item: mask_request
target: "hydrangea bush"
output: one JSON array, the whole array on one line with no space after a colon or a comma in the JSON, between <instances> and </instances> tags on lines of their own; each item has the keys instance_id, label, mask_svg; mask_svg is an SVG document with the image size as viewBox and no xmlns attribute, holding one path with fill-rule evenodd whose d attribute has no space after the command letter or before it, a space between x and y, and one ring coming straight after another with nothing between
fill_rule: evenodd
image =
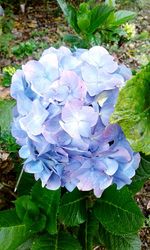
<instances>
[{"instance_id":1,"label":"hydrangea bush","mask_svg":"<svg viewBox=\"0 0 150 250\"><path fill-rule=\"evenodd\" d=\"M76 49L72 51L65 47L57 49L52 47L44 51L39 61L32 60L23 65L21 70L17 70L12 78L11 95L17 101L11 100L7 110L5 105L1 106L0 122L9 117L10 109L16 103L13 113L12 133L20 147L19 153L23 161L22 177L19 185L20 175L16 184L17 194L13 209L0 211L0 249L7 250L18 250L22 249L39 250L95 250L104 245L109 250L142 250L138 233L144 222L143 215L133 197L141 188L150 175L149 154L150 150L149 145L149 92L150 64L135 76L131 78L131 71L123 65L118 65L114 58L102 47L96 46L89 49ZM27 173L33 173L37 181L34 181L33 175ZM17 169L21 169L17 161Z\"/></svg>"},{"instance_id":2,"label":"hydrangea bush","mask_svg":"<svg viewBox=\"0 0 150 250\"><path fill-rule=\"evenodd\" d=\"M77 188L83 191L94 191L95 196L100 197L105 189L111 185L116 184L118 189L131 182L131 178L135 175L135 171L138 167L140 160L140 155L132 150L122 131L120 126L116 124L110 124L109 120L115 106L119 91L131 76L130 70L123 65L119 65L104 47L96 46L89 49L76 49L73 52L66 47L60 47L58 50L52 47L44 51L39 61L32 60L23 65L21 70L17 70L12 79L11 91L11 95L17 102L14 112L14 121L12 127L12 134L16 139L21 148L19 152L21 158L25 159L24 164L24 171L34 174L36 180L40 179L43 187L52 190L56 190L61 187L65 187L70 192Z\"/></svg>"}]
</instances>

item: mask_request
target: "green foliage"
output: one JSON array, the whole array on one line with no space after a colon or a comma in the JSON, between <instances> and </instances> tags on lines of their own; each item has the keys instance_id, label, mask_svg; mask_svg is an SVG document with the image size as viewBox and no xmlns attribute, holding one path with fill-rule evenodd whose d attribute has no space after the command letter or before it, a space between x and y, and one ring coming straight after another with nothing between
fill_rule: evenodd
<instances>
[{"instance_id":1,"label":"green foliage","mask_svg":"<svg viewBox=\"0 0 150 250\"><path fill-rule=\"evenodd\" d=\"M32 197L34 202L38 205L41 210L45 215L47 219L46 227L47 231L51 234L56 234L57 232L57 218L59 205L60 199L60 191L59 189L55 191L50 191L45 188L41 188L41 184L39 182L35 184L32 190Z\"/></svg>"},{"instance_id":2,"label":"green foliage","mask_svg":"<svg viewBox=\"0 0 150 250\"><path fill-rule=\"evenodd\" d=\"M0 127L1 133L8 132L10 131L10 126L12 119L12 108L14 107L15 103L15 101L10 99L6 100L0 99Z\"/></svg>"},{"instance_id":3,"label":"green foliage","mask_svg":"<svg viewBox=\"0 0 150 250\"><path fill-rule=\"evenodd\" d=\"M139 151L145 153L146 155L150 154L150 121L149 123L150 117L150 97L149 99L150 93L150 63L127 82L125 87L121 91L119 95L115 110L111 118L111 123L117 123L121 126L126 137L130 143L134 151Z\"/></svg>"},{"instance_id":4,"label":"green foliage","mask_svg":"<svg viewBox=\"0 0 150 250\"><path fill-rule=\"evenodd\" d=\"M0 249L6 250L10 250L15 249L24 241L26 240L27 234L26 228L24 224L20 222L16 214L15 210L10 210L8 211L1 211L0 214Z\"/></svg>"},{"instance_id":5,"label":"green foliage","mask_svg":"<svg viewBox=\"0 0 150 250\"><path fill-rule=\"evenodd\" d=\"M113 234L108 231L100 224L99 229L99 236L104 245L106 246L108 250L110 249L113 250L141 250L141 246L140 239L136 234L126 235L118 236Z\"/></svg>"},{"instance_id":6,"label":"green foliage","mask_svg":"<svg viewBox=\"0 0 150 250\"><path fill-rule=\"evenodd\" d=\"M30 41L22 42L18 45L14 46L12 49L12 53L17 57L23 57L28 56L32 54L36 48L36 45L34 41L32 40Z\"/></svg>"},{"instance_id":7,"label":"green foliage","mask_svg":"<svg viewBox=\"0 0 150 250\"><path fill-rule=\"evenodd\" d=\"M10 250L14 249L19 250L26 249L36 250L40 249L45 250L49 249L60 250L92 250L97 244L101 244L112 250L119 250L120 245L122 250L140 250L140 242L137 236L137 233L143 223L143 217L138 207L132 197L132 193L126 187L118 191L114 186L108 188L104 193L100 199L96 199L91 194L91 192L81 192L75 189L73 192L69 193L64 190L62 196L60 190L52 191L42 188L40 183L38 181L33 187L29 194L18 197L14 203L15 205L15 209L0 212L0 247L2 244L4 250Z\"/></svg>"},{"instance_id":8,"label":"green foliage","mask_svg":"<svg viewBox=\"0 0 150 250\"><path fill-rule=\"evenodd\" d=\"M126 187L125 187L120 190L116 190L115 186L112 186L106 190L103 194L101 198L97 200L95 205L94 207L94 211L95 215L99 221L105 228L105 229L113 234L121 236L124 235L129 235L135 233L140 229L143 224L143 216L140 210L132 198L130 193Z\"/></svg>"},{"instance_id":9,"label":"green foliage","mask_svg":"<svg viewBox=\"0 0 150 250\"><path fill-rule=\"evenodd\" d=\"M19 44L12 47L11 52L18 58L22 58L32 55L36 56L36 55L38 51L38 50L43 49L41 50L48 48L48 44L46 42L38 41L34 41L34 39L30 39L24 42L19 43Z\"/></svg>"},{"instance_id":10,"label":"green foliage","mask_svg":"<svg viewBox=\"0 0 150 250\"><path fill-rule=\"evenodd\" d=\"M11 135L10 130L12 119L12 108L14 107L15 103L15 101L10 99L6 100L0 99L0 148L4 150L9 152L10 153L14 153L18 151L19 147L15 142L15 140Z\"/></svg>"},{"instance_id":11,"label":"green foliage","mask_svg":"<svg viewBox=\"0 0 150 250\"><path fill-rule=\"evenodd\" d=\"M11 83L11 80L12 76L19 67L16 65L15 67L10 65L11 66L7 66L3 68L3 74L1 82L1 85L5 87L9 87Z\"/></svg>"},{"instance_id":12,"label":"green foliage","mask_svg":"<svg viewBox=\"0 0 150 250\"><path fill-rule=\"evenodd\" d=\"M131 20L135 17L135 13L131 11L122 10L116 11L115 8L115 1L105 1L105 3L99 3L95 1L88 1L80 4L78 8L76 8L72 5L68 3L64 0L57 0L57 1L63 12L69 24L74 30L78 35L75 40L81 41L82 47L88 47L94 44L105 43L109 43L113 41L119 41L121 37L124 33L121 27L121 25ZM70 35L70 42L76 47L76 41L73 44L75 36L71 39Z\"/></svg>"},{"instance_id":13,"label":"green foliage","mask_svg":"<svg viewBox=\"0 0 150 250\"><path fill-rule=\"evenodd\" d=\"M81 242L83 249L88 250L94 249L93 248L95 244L95 239L95 238L97 234L99 238L98 231L99 227L99 223L97 219L93 214L94 213L89 212L87 213L87 217L86 221L80 226L79 234L78 232L80 242ZM96 242L98 245L99 243L98 241L98 243Z\"/></svg>"},{"instance_id":14,"label":"green foliage","mask_svg":"<svg viewBox=\"0 0 150 250\"><path fill-rule=\"evenodd\" d=\"M31 249L32 250L49 250L47 249L54 250L81 250L81 247L77 239L76 239L68 233L64 233L62 232L57 235L49 237L50 236L46 235L42 236L35 240Z\"/></svg>"},{"instance_id":15,"label":"green foliage","mask_svg":"<svg viewBox=\"0 0 150 250\"><path fill-rule=\"evenodd\" d=\"M18 198L15 202L16 210L17 215L22 222L26 225L26 228L30 230L30 234L32 234L44 230L46 225L46 217L44 214L40 213L40 210L36 203L33 202L31 197L27 195L26 196L22 196Z\"/></svg>"},{"instance_id":16,"label":"green foliage","mask_svg":"<svg viewBox=\"0 0 150 250\"><path fill-rule=\"evenodd\" d=\"M76 189L73 192L69 193L65 193L62 198L60 208L59 216L62 223L68 226L73 226L78 225L84 222L86 218L86 194L81 192Z\"/></svg>"},{"instance_id":17,"label":"green foliage","mask_svg":"<svg viewBox=\"0 0 150 250\"><path fill-rule=\"evenodd\" d=\"M13 24L13 16L12 12L10 8L5 8L5 14L4 16L0 16L0 56L2 53L5 57L9 57L10 53L10 43L13 38L12 32Z\"/></svg>"},{"instance_id":18,"label":"green foliage","mask_svg":"<svg viewBox=\"0 0 150 250\"><path fill-rule=\"evenodd\" d=\"M7 58L8 58L11 52L10 51L10 43L13 38L13 35L11 33L8 33L0 35L0 55L2 55L6 57Z\"/></svg>"},{"instance_id":19,"label":"green foliage","mask_svg":"<svg viewBox=\"0 0 150 250\"><path fill-rule=\"evenodd\" d=\"M3 74L3 79L2 77L1 85L5 87L9 87L11 83L11 75L7 72Z\"/></svg>"},{"instance_id":20,"label":"green foliage","mask_svg":"<svg viewBox=\"0 0 150 250\"><path fill-rule=\"evenodd\" d=\"M14 153L18 152L19 147L16 143L14 137L13 138L9 132L6 132L2 133L0 129L0 147L1 149L10 153Z\"/></svg>"}]
</instances>

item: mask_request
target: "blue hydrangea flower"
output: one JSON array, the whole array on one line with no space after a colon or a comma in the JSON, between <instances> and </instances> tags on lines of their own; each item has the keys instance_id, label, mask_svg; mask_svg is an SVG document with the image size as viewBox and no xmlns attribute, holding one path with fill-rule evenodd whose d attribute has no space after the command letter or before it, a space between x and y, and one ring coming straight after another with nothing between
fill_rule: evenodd
<instances>
[{"instance_id":1,"label":"blue hydrangea flower","mask_svg":"<svg viewBox=\"0 0 150 250\"><path fill-rule=\"evenodd\" d=\"M99 197L106 188L114 183L116 184L118 189L130 183L139 164L140 158L139 154L133 152L122 131L118 125L110 125L109 120L114 108L118 95L120 89L131 76L130 70L123 65L119 65L104 47L96 46L88 50L84 49L76 49L73 53L67 47L60 47L58 50L52 47L44 51L39 61L32 60L23 65L21 70L17 70L12 79L11 92L12 97L18 102L14 110L14 120L12 126L12 134L16 139L17 143L21 146L19 153L21 158L25 159L24 164L24 171L34 174L36 180L40 179L44 188L45 185L48 189L55 190L62 186L71 191L76 187L80 190L85 191L93 190L95 195Z\"/></svg>"}]
</instances>

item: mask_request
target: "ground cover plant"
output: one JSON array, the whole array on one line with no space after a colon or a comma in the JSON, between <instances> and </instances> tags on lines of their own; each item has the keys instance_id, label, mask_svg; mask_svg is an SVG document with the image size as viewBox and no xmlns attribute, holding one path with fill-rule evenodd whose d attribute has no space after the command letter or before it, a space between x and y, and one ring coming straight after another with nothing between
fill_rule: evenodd
<instances>
[{"instance_id":1,"label":"ground cover plant","mask_svg":"<svg viewBox=\"0 0 150 250\"><path fill-rule=\"evenodd\" d=\"M88 50L83 49L61 47L56 48L52 47L44 51L40 59L34 56L32 61L28 58L23 66L7 67L2 70L6 80L2 85L8 86L10 77L15 72L12 79L11 94L15 100L1 100L0 105L0 138L2 166L1 171L1 190L8 189L12 179L16 175L16 181L17 197L14 193L13 203L6 202L10 205L2 207L0 214L0 248L5 249L77 249L119 249L141 249L139 231L145 224L148 231L148 217L144 223L144 216L135 201L136 196L150 176L149 159L149 84L150 65L148 64L138 72L134 71L135 76L131 76L131 70L122 64L118 64L104 47L94 46ZM13 177L7 171L9 165L5 166L5 162L12 163L6 159L10 154L13 164ZM16 139L17 145L9 132L11 119L15 120L11 126L12 134ZM38 32L31 33L32 39L37 37ZM47 30L40 32L40 36L47 34ZM13 119L11 109L17 104L13 112ZM17 157L17 151L23 160ZM7 186L6 177L10 181ZM7 206L8 210L4 210Z\"/></svg>"}]
</instances>

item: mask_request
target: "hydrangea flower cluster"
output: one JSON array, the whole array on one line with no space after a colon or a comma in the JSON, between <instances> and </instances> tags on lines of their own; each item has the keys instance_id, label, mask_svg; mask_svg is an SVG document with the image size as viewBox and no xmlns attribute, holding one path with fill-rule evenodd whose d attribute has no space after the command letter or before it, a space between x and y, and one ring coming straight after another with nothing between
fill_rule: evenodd
<instances>
[{"instance_id":1,"label":"hydrangea flower cluster","mask_svg":"<svg viewBox=\"0 0 150 250\"><path fill-rule=\"evenodd\" d=\"M17 104L14 110L14 121L12 127L12 134L21 146L19 153L24 160L24 170L29 173L33 173L36 180L41 179L42 186L52 190L56 190L61 186L66 188L71 192L76 186L79 190L86 191L93 190L95 195L99 197L106 188L115 182L119 190L123 185L130 184L140 160L139 154L133 152L122 131L118 124L109 124L110 116L114 109L119 90L131 76L130 70L123 65L118 65L104 47L96 46L88 50L84 49L76 49L73 53L67 47L60 47L58 50L52 47L44 51L39 61L32 60L23 65L21 70L17 70L12 79L11 92L12 97L16 99Z\"/></svg>"}]
</instances>

